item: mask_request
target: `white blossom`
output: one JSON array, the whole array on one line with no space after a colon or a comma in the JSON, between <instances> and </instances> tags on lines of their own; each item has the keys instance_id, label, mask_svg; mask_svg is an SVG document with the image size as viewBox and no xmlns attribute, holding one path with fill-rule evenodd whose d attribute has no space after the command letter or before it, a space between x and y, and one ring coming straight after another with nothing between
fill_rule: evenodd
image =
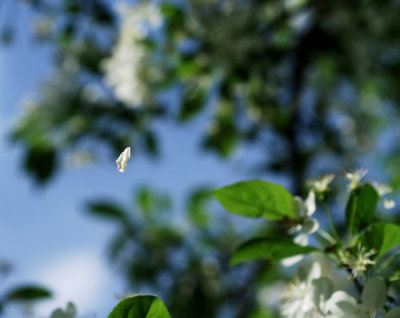
<instances>
[{"instance_id":1,"label":"white blossom","mask_svg":"<svg viewBox=\"0 0 400 318\"><path fill-rule=\"evenodd\" d=\"M316 219L311 217L316 210L315 195L314 191L310 191L305 201L304 201L298 196L294 197L294 205L293 209L296 219L294 220L295 224L290 227L289 232L292 233L297 233L297 235L294 239L294 243L304 246L308 245L308 235L313 233L317 231L319 227L319 223ZM292 256L281 261L282 265L286 266L290 266L302 260L305 257L302 255Z\"/></svg>"},{"instance_id":2,"label":"white blossom","mask_svg":"<svg viewBox=\"0 0 400 318\"><path fill-rule=\"evenodd\" d=\"M361 179L368 173L368 169L362 168L360 168L360 169L348 172L345 173L345 177L349 182L348 186L348 190L350 191L358 187L360 184Z\"/></svg>"},{"instance_id":3,"label":"white blossom","mask_svg":"<svg viewBox=\"0 0 400 318\"><path fill-rule=\"evenodd\" d=\"M328 302L328 309L331 317L340 318L371 318L376 317L377 312L381 310L386 302L387 292L387 288L383 279L379 277L373 277L368 280L361 294L361 303L358 303L355 298L342 291L336 291L331 297ZM384 313L383 318L392 318L399 317L400 311L400 307L394 307L385 314Z\"/></svg>"},{"instance_id":4,"label":"white blossom","mask_svg":"<svg viewBox=\"0 0 400 318\"><path fill-rule=\"evenodd\" d=\"M335 177L335 175L333 174L327 174L317 179L313 179L309 181L308 180L308 184L316 193L323 194L329 191L329 185L333 180Z\"/></svg>"},{"instance_id":5,"label":"white blossom","mask_svg":"<svg viewBox=\"0 0 400 318\"><path fill-rule=\"evenodd\" d=\"M289 318L303 318L311 315L315 307L313 299L313 287L312 280L320 277L322 271L321 266L318 262L313 262L311 266L307 264L299 268L298 274L294 281L289 286L284 294L283 303L280 308L280 310L282 317Z\"/></svg>"},{"instance_id":6,"label":"white blossom","mask_svg":"<svg viewBox=\"0 0 400 318\"><path fill-rule=\"evenodd\" d=\"M392 188L388 185L383 183L373 182L372 184L376 190L380 197L383 204L386 209L390 209L394 207L395 206L395 202L392 200L383 197L386 195L392 192Z\"/></svg>"},{"instance_id":7,"label":"white blossom","mask_svg":"<svg viewBox=\"0 0 400 318\"><path fill-rule=\"evenodd\" d=\"M127 147L120 155L116 161L116 163L118 167L118 171L120 172L124 172L126 170L128 161L130 159L131 155L131 148L129 147Z\"/></svg>"},{"instance_id":8,"label":"white blossom","mask_svg":"<svg viewBox=\"0 0 400 318\"><path fill-rule=\"evenodd\" d=\"M148 37L150 32L159 29L162 24L162 16L157 5L147 2L134 7L131 7L126 4L120 4L118 9L121 19L121 25L118 39L110 58L104 60L102 64L105 72L105 82L114 89L116 97L131 107L137 107L151 100L151 93L146 82L148 78L151 68L149 64L149 53L147 48L140 42Z\"/></svg>"}]
</instances>

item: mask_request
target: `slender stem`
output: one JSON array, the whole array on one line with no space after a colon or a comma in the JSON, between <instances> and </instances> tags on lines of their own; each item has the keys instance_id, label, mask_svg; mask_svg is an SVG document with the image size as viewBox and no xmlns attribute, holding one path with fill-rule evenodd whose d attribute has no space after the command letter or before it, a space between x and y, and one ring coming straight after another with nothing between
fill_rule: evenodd
<instances>
[{"instance_id":1,"label":"slender stem","mask_svg":"<svg viewBox=\"0 0 400 318\"><path fill-rule=\"evenodd\" d=\"M332 232L337 241L340 241L340 238L336 230L333 220L331 212L328 205L324 202L322 204L325 211L326 211L329 221Z\"/></svg>"},{"instance_id":2,"label":"slender stem","mask_svg":"<svg viewBox=\"0 0 400 318\"><path fill-rule=\"evenodd\" d=\"M330 244L335 244L336 242L336 240L328 233L321 229L319 229L316 233L318 234Z\"/></svg>"}]
</instances>

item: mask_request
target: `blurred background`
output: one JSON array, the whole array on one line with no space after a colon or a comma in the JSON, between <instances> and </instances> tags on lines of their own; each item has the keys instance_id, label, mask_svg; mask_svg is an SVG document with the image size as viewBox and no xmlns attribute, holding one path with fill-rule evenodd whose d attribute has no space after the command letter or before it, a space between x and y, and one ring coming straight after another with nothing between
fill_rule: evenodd
<instances>
[{"instance_id":1,"label":"blurred background","mask_svg":"<svg viewBox=\"0 0 400 318\"><path fill-rule=\"evenodd\" d=\"M394 199L400 184L399 102L400 50L400 2L393 0L318 1L314 0L177 0L165 1L47 0L0 0L0 317L48 317L52 310L73 300L81 317L105 317L123 296L148 292L159 294L175 318L233 317L246 318L276 317L277 294L284 288L287 273L267 262L256 262L229 268L229 256L238 243L258 233L280 231L283 224L271 224L258 220L250 222L228 214L211 199L210 190L239 180L258 178L280 183L299 195L306 193L306 180L328 173L343 174L343 170L364 167L370 170L367 178L388 182L394 189ZM132 146L132 157L124 174L117 172L115 160L127 146ZM400 221L397 208L379 214L379 219ZM342 211L332 202L337 223L343 222ZM344 187L344 181L339 177L331 196Z\"/></svg>"}]
</instances>

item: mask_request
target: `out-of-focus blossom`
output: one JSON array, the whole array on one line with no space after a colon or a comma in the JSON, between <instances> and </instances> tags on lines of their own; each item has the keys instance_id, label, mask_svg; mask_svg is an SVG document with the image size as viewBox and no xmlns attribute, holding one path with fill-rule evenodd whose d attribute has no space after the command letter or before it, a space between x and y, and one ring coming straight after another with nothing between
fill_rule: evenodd
<instances>
[{"instance_id":1,"label":"out-of-focus blossom","mask_svg":"<svg viewBox=\"0 0 400 318\"><path fill-rule=\"evenodd\" d=\"M349 182L348 186L348 190L350 191L358 187L360 184L361 179L368 173L368 169L362 168L360 168L360 169L348 172L345 172L345 177Z\"/></svg>"},{"instance_id":2,"label":"out-of-focus blossom","mask_svg":"<svg viewBox=\"0 0 400 318\"><path fill-rule=\"evenodd\" d=\"M296 217L295 224L290 227L289 232L292 233L299 233L294 239L294 243L304 246L308 245L308 235L313 233L317 231L319 227L319 223L316 219L311 217L316 210L315 197L314 191L310 191L305 201L303 201L300 197L296 196L294 199L294 206L293 210ZM302 255L297 255L283 260L281 263L285 266L290 266L302 260L304 256Z\"/></svg>"},{"instance_id":3,"label":"out-of-focus blossom","mask_svg":"<svg viewBox=\"0 0 400 318\"><path fill-rule=\"evenodd\" d=\"M131 155L131 151L130 147L127 147L120 155L116 161L118 167L118 171L120 172L124 172L126 170L128 161L130 159Z\"/></svg>"},{"instance_id":4,"label":"out-of-focus blossom","mask_svg":"<svg viewBox=\"0 0 400 318\"><path fill-rule=\"evenodd\" d=\"M103 61L103 68L105 72L105 80L114 90L116 97L127 105L133 107L137 107L151 100L151 93L147 85L149 75L155 76L153 73L149 64L149 53L148 48L141 42L148 37L150 33L159 29L162 25L163 19L158 7L150 2L146 2L133 7L121 3L118 9L121 19L121 23L119 35L116 45L113 49L111 57Z\"/></svg>"},{"instance_id":5,"label":"out-of-focus blossom","mask_svg":"<svg viewBox=\"0 0 400 318\"><path fill-rule=\"evenodd\" d=\"M390 209L394 207L395 205L395 201L382 197L392 192L392 188L388 185L383 183L374 182L372 183L380 197L383 204L386 209Z\"/></svg>"},{"instance_id":6,"label":"out-of-focus blossom","mask_svg":"<svg viewBox=\"0 0 400 318\"><path fill-rule=\"evenodd\" d=\"M383 279L379 277L373 277L368 280L362 292L361 297L362 303L357 303L356 299L342 291L338 291L333 294L328 302L328 308L331 315L328 317L343 318L365 318L376 317L377 312L383 307L386 301L387 291L386 285ZM400 314L400 307L394 307L381 317L386 318L397 318Z\"/></svg>"},{"instance_id":7,"label":"out-of-focus blossom","mask_svg":"<svg viewBox=\"0 0 400 318\"><path fill-rule=\"evenodd\" d=\"M308 265L300 267L298 274L294 281L290 284L284 294L283 303L280 308L280 310L282 317L289 318L302 318L307 317L313 312L315 307L313 299L313 285L312 283L313 279L319 278L321 274L321 265L317 262L313 262L311 266Z\"/></svg>"},{"instance_id":8,"label":"out-of-focus blossom","mask_svg":"<svg viewBox=\"0 0 400 318\"><path fill-rule=\"evenodd\" d=\"M317 179L313 179L307 182L308 184L312 189L315 192L322 195L329 191L329 185L333 180L335 177L335 175L333 174L327 174Z\"/></svg>"}]
</instances>

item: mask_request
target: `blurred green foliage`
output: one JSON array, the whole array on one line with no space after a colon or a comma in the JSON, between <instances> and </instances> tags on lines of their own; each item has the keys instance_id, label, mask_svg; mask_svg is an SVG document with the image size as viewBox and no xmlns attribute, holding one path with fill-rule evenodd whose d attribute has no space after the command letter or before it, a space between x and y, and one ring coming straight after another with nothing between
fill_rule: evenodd
<instances>
[{"instance_id":1,"label":"blurred green foliage","mask_svg":"<svg viewBox=\"0 0 400 318\"><path fill-rule=\"evenodd\" d=\"M244 2L235 0L219 1L192 0L171 2L162 0L160 6L164 22L160 38L149 36L139 43L149 50L148 57L160 73L157 79L143 78L154 96L175 90L181 98L177 106L177 100L154 98L145 105L128 107L116 99L111 90L104 85L102 60L112 54L112 46L118 36L118 23L111 3L99 0L54 2L45 0L27 1L39 13L39 19L49 20L53 26L46 39L55 46L55 74L44 86L39 98L33 102L15 129L13 138L25 148L24 160L27 171L39 182L47 181L57 170L58 163L69 152L78 151L86 141L106 143L115 154L126 144L136 144L138 151L158 155L157 138L150 125L157 117L181 122L190 120L205 112L209 113L206 133L200 137L202 146L224 157L229 157L239 145L248 144L265 150L266 157L250 166L258 171L276 171L292 178L295 192L301 191L305 176L312 174L311 169L317 161L319 170L333 170L354 165L354 158L376 146L376 133L384 131L386 121L397 115L396 103L399 97L396 78L396 69L399 65L398 21L396 13L400 11L397 1L344 1L326 2L307 0L301 1L253 0ZM390 151L389 162L398 156ZM39 164L42 157L52 164ZM391 169L395 170L394 164L385 164Z\"/></svg>"},{"instance_id":2,"label":"blurred green foliage","mask_svg":"<svg viewBox=\"0 0 400 318\"><path fill-rule=\"evenodd\" d=\"M268 282L272 282L280 278L276 266L263 261L249 266L241 266L230 268L230 258L233 251L243 236L243 230L234 225L225 213L215 214L210 212L210 192L203 187L194 190L188 199L185 210L190 211L188 218L178 219L171 209L171 203L162 192L156 192L146 187L140 187L135 193L132 207L123 207L117 202L111 201L95 200L87 204L88 213L102 219L113 220L117 225L117 231L108 248L110 259L115 265L118 272L124 276L128 295L146 292L156 293L165 301L169 310L177 317L187 317L188 313L193 317L219 317L225 309L234 317L249 317L250 313L266 310L257 300L256 295L257 291ZM268 228L269 233L278 233L283 230L277 224ZM266 232L266 225L255 227L262 232ZM142 198L152 198L149 202Z\"/></svg>"},{"instance_id":3,"label":"blurred green foliage","mask_svg":"<svg viewBox=\"0 0 400 318\"><path fill-rule=\"evenodd\" d=\"M240 145L264 151L263 159L256 162L250 158L242 163L254 173L275 172L291 179L293 193L302 194L306 177L355 165L359 156L382 147L380 136L397 123L399 95L397 79L400 62L400 5L398 1L358 0L353 1L201 0L160 1L160 9L164 22L160 37L150 36L135 44L147 49L150 64L161 73L155 79L146 76L142 79L154 98L135 108L122 102L104 81L104 59L111 56L118 37L118 18L110 1L98 0L77 1L24 0L25 5L30 5L38 17L33 29L35 38L42 43L50 43L54 49L54 74L45 81L36 99L29 100L11 136L23 149L23 167L35 181L42 184L48 181L61 169L63 160L70 154L90 149L93 158L98 158L99 143L106 145L114 158L127 145L135 145L136 154L161 155L156 131L152 127L156 120L174 121L183 124L200 117L207 128L199 138L200 146L227 160ZM208 189L199 189L190 195L182 225L175 226L169 198L152 192L150 187L139 190L133 207L125 207L113 201L95 200L87 206L91 214L116 222L119 230L109 247L110 257L126 278L127 287L134 291L144 287L159 292L176 317L218 317L225 310L235 310L233 317L269 317L267 311L255 303L256 287L266 282L261 279L267 265L261 264L228 270L229 258L234 246L246 236L234 227L231 220L210 215ZM400 152L397 145L387 145L379 160L393 179L393 184L400 184L398 161ZM1 30L3 42L12 43L14 21L9 21ZM169 94L177 98L161 98Z\"/></svg>"}]
</instances>

